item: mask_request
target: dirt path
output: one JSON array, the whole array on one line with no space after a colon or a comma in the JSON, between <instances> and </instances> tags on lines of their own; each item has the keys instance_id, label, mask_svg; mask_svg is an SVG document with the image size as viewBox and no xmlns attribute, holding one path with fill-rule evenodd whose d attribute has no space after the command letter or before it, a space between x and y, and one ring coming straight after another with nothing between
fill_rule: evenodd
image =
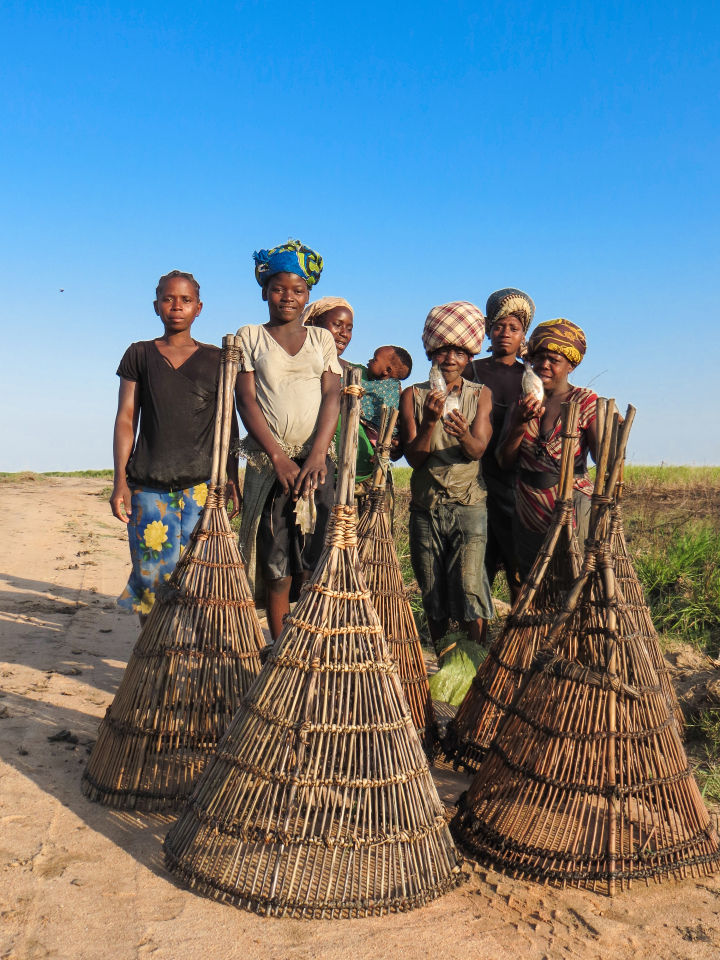
<instances>
[{"instance_id":1,"label":"dirt path","mask_svg":"<svg viewBox=\"0 0 720 960\"><path fill-rule=\"evenodd\" d=\"M153 960L325 958L364 960L398 956L409 958L584 958L713 958L720 956L720 879L637 887L614 898L546 888L476 868L461 888L421 910L385 918L340 922L308 922L266 919L201 898L177 886L164 868L159 846L170 818L113 812L86 801L80 791L80 777L98 722L116 689L136 636L136 620L113 605L128 573L126 537L99 493L107 484L70 478L0 484L0 541L3 545L0 587L0 957L15 960L62 958L69 960ZM464 782L440 769L436 775L443 798L450 804ZM71 731L78 743L47 739L62 729Z\"/></svg>"}]
</instances>

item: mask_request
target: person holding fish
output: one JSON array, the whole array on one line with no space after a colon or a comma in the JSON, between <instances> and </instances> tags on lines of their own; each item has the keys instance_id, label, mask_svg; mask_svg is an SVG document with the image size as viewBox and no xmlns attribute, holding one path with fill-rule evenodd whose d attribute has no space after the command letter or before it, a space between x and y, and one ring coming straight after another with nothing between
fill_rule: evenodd
<instances>
[{"instance_id":1,"label":"person holding fish","mask_svg":"<svg viewBox=\"0 0 720 960\"><path fill-rule=\"evenodd\" d=\"M482 311L472 303L456 301L434 307L428 314L422 335L423 345L432 366L428 381L405 388L400 399L400 433L406 459L412 468L409 538L411 564L419 585L431 637L438 653L451 620L460 622L472 642L482 643L486 621L493 616L493 604L484 564L487 523L485 503L486 494L479 462L491 438L492 392L486 387L466 381L461 375L482 344L485 328Z\"/></svg>"},{"instance_id":2,"label":"person holding fish","mask_svg":"<svg viewBox=\"0 0 720 960\"><path fill-rule=\"evenodd\" d=\"M509 409L522 393L523 364L518 358L524 354L526 347L525 337L535 312L535 304L528 294L516 288L503 288L492 293L487 299L486 308L487 334L490 340L490 356L470 361L463 374L465 379L486 385L492 392L493 404L492 411L493 435L481 461L483 475L487 491L487 513L488 535L485 556L485 566L491 587L500 569L504 569L512 600L517 596L520 583L514 549L513 525L515 513L515 469L501 470L495 455L497 443Z\"/></svg>"},{"instance_id":3,"label":"person holding fish","mask_svg":"<svg viewBox=\"0 0 720 960\"><path fill-rule=\"evenodd\" d=\"M496 450L498 463L502 470L517 468L516 489L516 509L513 527L514 545L519 574L524 579L530 570L547 531L557 497L562 440L561 407L564 402L574 400L580 401L579 441L575 459L573 484L576 531L581 548L587 536L593 486L588 473L587 453L595 459L597 443L596 424L597 395L589 389L572 385L568 378L584 357L586 350L586 336L580 327L566 319L554 319L538 324L530 337L527 350L535 382L529 382L529 374L524 375L523 396L509 410Z\"/></svg>"}]
</instances>

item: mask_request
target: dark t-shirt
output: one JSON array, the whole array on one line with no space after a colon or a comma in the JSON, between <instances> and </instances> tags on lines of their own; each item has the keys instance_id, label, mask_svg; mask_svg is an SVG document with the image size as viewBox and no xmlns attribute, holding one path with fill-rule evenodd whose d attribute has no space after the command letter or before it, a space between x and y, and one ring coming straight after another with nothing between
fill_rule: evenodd
<instances>
[{"instance_id":1,"label":"dark t-shirt","mask_svg":"<svg viewBox=\"0 0 720 960\"><path fill-rule=\"evenodd\" d=\"M176 370L160 352L153 340L134 343L125 351L116 375L139 384L140 417L138 434L127 468L127 480L134 485L178 490L206 481L210 477L215 415L221 351L214 345L198 344L198 349ZM237 437L237 421L233 415L233 434Z\"/></svg>"},{"instance_id":2,"label":"dark t-shirt","mask_svg":"<svg viewBox=\"0 0 720 960\"><path fill-rule=\"evenodd\" d=\"M518 361L509 366L491 362L490 357L471 362L472 378L467 368L463 376L490 387L493 396L492 419L493 430L491 440L482 459L483 475L494 479L509 486L513 486L515 470L502 471L495 457L495 452L507 412L511 404L521 395L524 366Z\"/></svg>"}]
</instances>

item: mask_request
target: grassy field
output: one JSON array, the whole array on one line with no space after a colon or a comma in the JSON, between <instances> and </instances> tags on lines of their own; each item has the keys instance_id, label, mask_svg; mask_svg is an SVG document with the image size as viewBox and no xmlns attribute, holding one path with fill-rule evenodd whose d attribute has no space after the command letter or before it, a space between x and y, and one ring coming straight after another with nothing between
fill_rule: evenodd
<instances>
[{"instance_id":1,"label":"grassy field","mask_svg":"<svg viewBox=\"0 0 720 960\"><path fill-rule=\"evenodd\" d=\"M105 470L58 471L53 471L38 473L30 471L12 472L4 472L0 471L0 482L5 481L19 481L17 480L37 481L47 478L60 477L106 479L113 480L113 469L107 469Z\"/></svg>"}]
</instances>

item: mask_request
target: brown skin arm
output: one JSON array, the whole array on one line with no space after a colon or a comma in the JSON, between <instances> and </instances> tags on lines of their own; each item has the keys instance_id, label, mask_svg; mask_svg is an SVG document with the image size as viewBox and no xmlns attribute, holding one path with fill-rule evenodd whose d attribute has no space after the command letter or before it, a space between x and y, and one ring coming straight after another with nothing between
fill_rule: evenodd
<instances>
[{"instance_id":1,"label":"brown skin arm","mask_svg":"<svg viewBox=\"0 0 720 960\"><path fill-rule=\"evenodd\" d=\"M394 437L391 439L390 450L390 460L394 462L400 459L404 453L403 445L400 437Z\"/></svg>"},{"instance_id":2,"label":"brown skin arm","mask_svg":"<svg viewBox=\"0 0 720 960\"><path fill-rule=\"evenodd\" d=\"M458 410L452 410L444 420L444 428L448 434L457 438L464 453L468 460L479 460L483 455L492 436L492 423L491 419L492 405L492 391L485 386L479 393L477 413L471 424Z\"/></svg>"},{"instance_id":3,"label":"brown skin arm","mask_svg":"<svg viewBox=\"0 0 720 960\"><path fill-rule=\"evenodd\" d=\"M511 470L516 464L525 428L525 424L534 418L542 418L545 410L540 401L530 395L521 398L513 404L507 412L495 453L498 463L503 470Z\"/></svg>"},{"instance_id":4,"label":"brown skin arm","mask_svg":"<svg viewBox=\"0 0 720 960\"><path fill-rule=\"evenodd\" d=\"M400 400L400 431L401 443L407 460L411 467L418 468L422 466L429 456L431 437L436 424L441 419L446 395L438 391L430 391L425 399L421 423L417 427L413 411L413 388L409 387L402 392Z\"/></svg>"},{"instance_id":5,"label":"brown skin arm","mask_svg":"<svg viewBox=\"0 0 720 960\"><path fill-rule=\"evenodd\" d=\"M139 417L139 384L121 377L118 399L118 408L115 421L113 438L114 480L113 490L109 501L113 515L124 523L128 523L131 515L131 495L126 476L126 468L131 455Z\"/></svg>"},{"instance_id":6,"label":"brown skin arm","mask_svg":"<svg viewBox=\"0 0 720 960\"><path fill-rule=\"evenodd\" d=\"M301 496L307 498L314 489L324 483L327 474L326 463L327 452L337 427L340 408L340 376L326 369L321 376L321 402L314 441L310 453L295 479L293 486L294 500Z\"/></svg>"}]
</instances>

